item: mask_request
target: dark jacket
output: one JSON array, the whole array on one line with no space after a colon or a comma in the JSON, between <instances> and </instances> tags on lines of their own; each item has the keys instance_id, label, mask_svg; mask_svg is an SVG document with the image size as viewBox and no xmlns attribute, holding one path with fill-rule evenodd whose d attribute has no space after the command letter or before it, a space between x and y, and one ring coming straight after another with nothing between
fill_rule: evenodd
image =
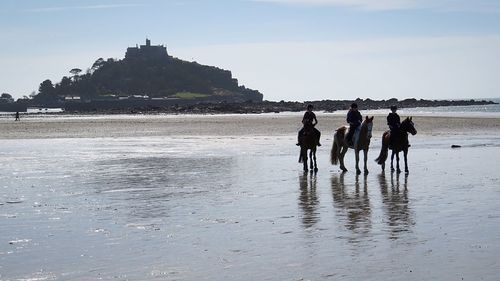
<instances>
[{"instance_id":1,"label":"dark jacket","mask_svg":"<svg viewBox=\"0 0 500 281\"><path fill-rule=\"evenodd\" d=\"M399 115L396 113L392 113L392 112L388 114L387 119L387 123L390 129L393 130L399 128L401 123Z\"/></svg>"},{"instance_id":2,"label":"dark jacket","mask_svg":"<svg viewBox=\"0 0 500 281\"><path fill-rule=\"evenodd\" d=\"M317 122L316 115L312 112L306 111L304 114L302 121L303 125L306 126L311 126L315 125L318 121ZM313 122L314 120L314 124Z\"/></svg>"},{"instance_id":3,"label":"dark jacket","mask_svg":"<svg viewBox=\"0 0 500 281\"><path fill-rule=\"evenodd\" d=\"M355 111L351 109L351 110L348 111L347 116L347 121L350 125L355 127L359 126L362 122L362 116L360 112L359 111Z\"/></svg>"}]
</instances>

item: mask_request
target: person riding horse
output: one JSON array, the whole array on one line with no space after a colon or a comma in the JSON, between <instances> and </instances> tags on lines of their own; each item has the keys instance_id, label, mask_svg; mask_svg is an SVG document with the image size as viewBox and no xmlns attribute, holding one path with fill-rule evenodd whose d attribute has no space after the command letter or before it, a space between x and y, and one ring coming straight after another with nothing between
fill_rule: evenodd
<instances>
[{"instance_id":1,"label":"person riding horse","mask_svg":"<svg viewBox=\"0 0 500 281\"><path fill-rule=\"evenodd\" d=\"M317 146L321 146L320 141L321 132L315 128L315 126L318 122L315 114L312 111L313 107L312 103L307 106L306 112L304 114L302 121L303 127L298 133L298 141L297 146L300 146L305 135L312 133L316 138L316 144Z\"/></svg>"},{"instance_id":2,"label":"person riding horse","mask_svg":"<svg viewBox=\"0 0 500 281\"><path fill-rule=\"evenodd\" d=\"M363 119L361 114L358 110L358 106L356 103L352 103L350 109L347 114L347 118L346 119L350 126L346 138L346 140L349 146L353 146L354 144L353 137L356 130L361 124Z\"/></svg>"},{"instance_id":3,"label":"person riding horse","mask_svg":"<svg viewBox=\"0 0 500 281\"><path fill-rule=\"evenodd\" d=\"M393 105L389 108L391 109L391 113L388 114L387 119L387 123L389 127L390 131L390 147L394 146L393 145L397 140L399 136L400 132L400 124L401 126L400 116L396 113L397 109L397 106Z\"/></svg>"}]
</instances>

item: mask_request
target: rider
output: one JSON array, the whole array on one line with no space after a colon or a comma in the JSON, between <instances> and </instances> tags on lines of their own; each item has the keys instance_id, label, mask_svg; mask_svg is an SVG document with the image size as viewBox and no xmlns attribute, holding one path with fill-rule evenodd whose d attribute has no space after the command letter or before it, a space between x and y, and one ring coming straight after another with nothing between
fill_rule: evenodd
<instances>
[{"instance_id":1,"label":"rider","mask_svg":"<svg viewBox=\"0 0 500 281\"><path fill-rule=\"evenodd\" d=\"M392 146L397 139L399 135L399 131L401 123L400 120L400 116L396 113L397 109L397 105L393 105L390 107L391 113L388 114L387 119L387 123L389 127L390 131L390 143Z\"/></svg>"},{"instance_id":2,"label":"rider","mask_svg":"<svg viewBox=\"0 0 500 281\"><path fill-rule=\"evenodd\" d=\"M316 140L317 146L321 146L320 141L321 132L315 128L315 126L318 122L316 116L312 111L314 106L310 103L307 107L302 120L303 127L298 133L298 141L297 146L300 146L302 142L303 136L312 131L312 132L316 138Z\"/></svg>"},{"instance_id":3,"label":"rider","mask_svg":"<svg viewBox=\"0 0 500 281\"><path fill-rule=\"evenodd\" d=\"M355 130L361 125L362 121L362 116L360 112L358 110L358 106L356 103L352 103L350 109L347 114L347 121L350 125L348 133L346 137L347 142L350 147L354 144L353 137Z\"/></svg>"}]
</instances>

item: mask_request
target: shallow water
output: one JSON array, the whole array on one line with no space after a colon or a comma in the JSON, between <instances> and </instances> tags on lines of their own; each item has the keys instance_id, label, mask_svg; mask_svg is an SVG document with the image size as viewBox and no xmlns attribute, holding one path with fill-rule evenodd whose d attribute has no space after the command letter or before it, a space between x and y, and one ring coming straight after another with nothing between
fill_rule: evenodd
<instances>
[{"instance_id":1,"label":"shallow water","mask_svg":"<svg viewBox=\"0 0 500 281\"><path fill-rule=\"evenodd\" d=\"M238 136L234 137L173 137L0 140L0 280L342 280L483 280L497 280L500 273L500 189L498 167L500 140L496 136L442 138L425 136L413 138L410 153L410 175L382 172L373 161L377 154L379 140L373 140L369 163L370 175L354 175L353 152L347 153L346 166L352 171L342 174L328 162L330 140L326 138L318 153L319 173L302 173L293 136L267 137ZM452 143L463 144L461 149L450 149Z\"/></svg>"}]
</instances>

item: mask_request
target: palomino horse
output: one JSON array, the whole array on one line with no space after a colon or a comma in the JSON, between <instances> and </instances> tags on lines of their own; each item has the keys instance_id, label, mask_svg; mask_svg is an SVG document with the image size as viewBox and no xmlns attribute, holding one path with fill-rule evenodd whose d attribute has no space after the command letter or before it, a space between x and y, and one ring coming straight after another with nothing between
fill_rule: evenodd
<instances>
[{"instance_id":1,"label":"palomino horse","mask_svg":"<svg viewBox=\"0 0 500 281\"><path fill-rule=\"evenodd\" d=\"M394 171L393 162L395 155L396 157L397 173L401 173L399 162L399 152L403 151L405 166L405 173L408 174L409 172L407 161L407 157L409 144L408 139L408 133L413 135L417 134L417 130L416 130L412 121L412 117L407 117L401 124L399 130L399 134L394 140L394 144L390 145L390 131L384 132L382 136L382 146L381 151L379 155L375 160L378 164L382 166L382 170L386 169L385 168L385 162L388 156L388 149L392 149L391 162L391 171Z\"/></svg>"},{"instance_id":2,"label":"palomino horse","mask_svg":"<svg viewBox=\"0 0 500 281\"><path fill-rule=\"evenodd\" d=\"M359 168L359 151L363 149L364 155L364 173L368 175L367 162L367 156L372 135L373 121L373 116L370 118L366 117L359 128L359 136L355 138L355 142L353 147L355 151L356 166L356 170L357 174L361 174L361 170ZM340 167L344 173L347 171L344 164L344 157L349 147L346 138L348 127L343 125L342 127L338 128L334 134L333 145L331 151L331 163L336 166L339 161L340 163Z\"/></svg>"},{"instance_id":3,"label":"palomino horse","mask_svg":"<svg viewBox=\"0 0 500 281\"><path fill-rule=\"evenodd\" d=\"M316 159L317 142L316 137L313 132L313 128L306 128L306 134L302 138L301 142L300 149L299 163L303 163L303 170L308 172L308 158L307 153L309 149L310 166L310 169L316 172L318 171Z\"/></svg>"}]
</instances>

